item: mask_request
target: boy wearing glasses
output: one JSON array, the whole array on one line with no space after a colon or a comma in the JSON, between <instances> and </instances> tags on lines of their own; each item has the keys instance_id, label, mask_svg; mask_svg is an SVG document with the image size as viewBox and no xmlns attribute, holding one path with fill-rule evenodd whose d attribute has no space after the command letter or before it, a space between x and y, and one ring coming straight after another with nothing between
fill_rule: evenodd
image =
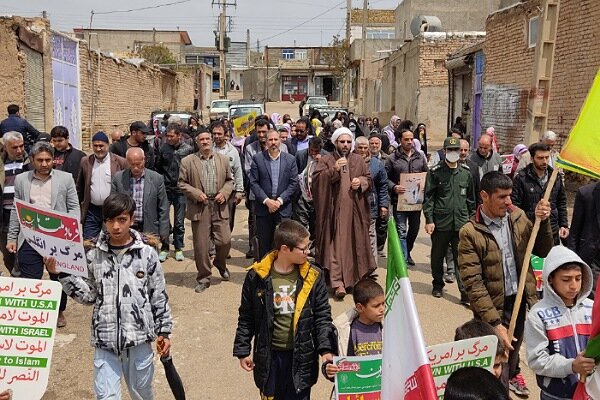
<instances>
[{"instance_id":1,"label":"boy wearing glasses","mask_svg":"<svg viewBox=\"0 0 600 400\"><path fill-rule=\"evenodd\" d=\"M306 260L310 245L308 231L298 222L286 219L276 229L274 237L274 250L268 253L260 262L256 262L250 269L243 284L241 302L233 351L233 355L239 359L242 370L253 371L255 383L260 391L262 399L283 400L310 400L310 391L318 377L318 355L323 362L331 360L337 346L333 332L331 313L323 272ZM250 341L254 338L253 347Z\"/></svg>"}]
</instances>

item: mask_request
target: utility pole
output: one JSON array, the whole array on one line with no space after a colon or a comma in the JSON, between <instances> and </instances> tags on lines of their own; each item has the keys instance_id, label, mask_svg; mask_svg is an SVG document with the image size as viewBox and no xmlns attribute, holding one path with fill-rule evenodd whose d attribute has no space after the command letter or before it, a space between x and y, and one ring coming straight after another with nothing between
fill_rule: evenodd
<instances>
[{"instance_id":1,"label":"utility pole","mask_svg":"<svg viewBox=\"0 0 600 400\"><path fill-rule=\"evenodd\" d=\"M247 29L246 52L246 65L249 67L251 63L251 59L250 42L250 31L251 30Z\"/></svg>"},{"instance_id":2,"label":"utility pole","mask_svg":"<svg viewBox=\"0 0 600 400\"><path fill-rule=\"evenodd\" d=\"M346 27L346 42L348 49L350 48L351 30L351 20L352 4L352 0L347 0L347 4ZM347 70L344 74L343 81L344 88L343 89L344 94L342 97L345 102L342 103L349 107L350 95L350 78L349 73Z\"/></svg>"},{"instance_id":3,"label":"utility pole","mask_svg":"<svg viewBox=\"0 0 600 400\"><path fill-rule=\"evenodd\" d=\"M366 35L368 16L368 0L364 0L363 5L363 10L362 27L361 31L362 35L361 46L361 54L360 71L361 75L360 82L360 107L361 107L358 111L362 113L366 110L366 70Z\"/></svg>"},{"instance_id":4,"label":"utility pole","mask_svg":"<svg viewBox=\"0 0 600 400\"><path fill-rule=\"evenodd\" d=\"M538 36L535 50L533 75L532 80L528 103L525 136L525 143L532 144L539 141L540 137L547 128L548 115L549 111L549 99L551 87L554 64L555 45L558 25L559 9L560 0L544 0L542 3L542 13L538 18Z\"/></svg>"},{"instance_id":5,"label":"utility pole","mask_svg":"<svg viewBox=\"0 0 600 400\"><path fill-rule=\"evenodd\" d=\"M227 73L226 64L227 42L226 44L227 36L227 15L226 11L228 6L237 6L237 1L235 0L231 3L228 3L227 0L213 0L212 5L217 4L221 9L219 16L219 49L218 47L219 55L219 76L220 88L219 95L220 99L225 99L227 96Z\"/></svg>"}]
</instances>

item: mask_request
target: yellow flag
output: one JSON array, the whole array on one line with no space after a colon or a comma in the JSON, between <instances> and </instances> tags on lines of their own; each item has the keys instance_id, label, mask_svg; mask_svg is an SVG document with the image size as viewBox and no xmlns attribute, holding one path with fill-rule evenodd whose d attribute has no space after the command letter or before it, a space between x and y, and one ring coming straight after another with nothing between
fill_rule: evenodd
<instances>
[{"instance_id":1,"label":"yellow flag","mask_svg":"<svg viewBox=\"0 0 600 400\"><path fill-rule=\"evenodd\" d=\"M577 120L570 133L567 141L559 155L557 163L562 168L593 177L593 178L600 179L600 140L600 69L595 78L592 86L584 103Z\"/></svg>"}]
</instances>

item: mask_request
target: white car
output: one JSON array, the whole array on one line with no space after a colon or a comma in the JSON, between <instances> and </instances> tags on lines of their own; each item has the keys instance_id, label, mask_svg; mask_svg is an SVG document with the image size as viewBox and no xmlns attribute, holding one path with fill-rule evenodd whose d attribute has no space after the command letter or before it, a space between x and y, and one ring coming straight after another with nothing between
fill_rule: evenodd
<instances>
[{"instance_id":1,"label":"white car","mask_svg":"<svg viewBox=\"0 0 600 400\"><path fill-rule=\"evenodd\" d=\"M303 115L306 116L310 117L309 112L310 114L310 108L318 105L319 106L327 106L328 104L326 97L309 96L306 102L303 107Z\"/></svg>"},{"instance_id":2,"label":"white car","mask_svg":"<svg viewBox=\"0 0 600 400\"><path fill-rule=\"evenodd\" d=\"M230 100L223 99L219 100L212 100L209 111L209 116L211 121L220 118L227 118L229 112Z\"/></svg>"}]
</instances>

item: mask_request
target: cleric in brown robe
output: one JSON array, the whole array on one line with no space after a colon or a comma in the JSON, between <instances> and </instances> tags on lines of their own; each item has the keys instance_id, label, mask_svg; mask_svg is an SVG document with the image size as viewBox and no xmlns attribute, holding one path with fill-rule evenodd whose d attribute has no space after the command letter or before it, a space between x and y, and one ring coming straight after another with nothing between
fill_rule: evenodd
<instances>
[{"instance_id":1,"label":"cleric in brown robe","mask_svg":"<svg viewBox=\"0 0 600 400\"><path fill-rule=\"evenodd\" d=\"M316 214L315 239L316 261L329 272L329 284L335 291L335 297L342 300L346 293L346 289L352 288L360 279L372 273L376 268L376 263L370 248L369 230L370 220L370 208L368 194L372 187L372 181L368 166L362 157L351 152L354 134L347 128L343 127L334 131L331 140L337 149L332 153L322 156L312 175L312 184L313 200Z\"/></svg>"}]
</instances>

